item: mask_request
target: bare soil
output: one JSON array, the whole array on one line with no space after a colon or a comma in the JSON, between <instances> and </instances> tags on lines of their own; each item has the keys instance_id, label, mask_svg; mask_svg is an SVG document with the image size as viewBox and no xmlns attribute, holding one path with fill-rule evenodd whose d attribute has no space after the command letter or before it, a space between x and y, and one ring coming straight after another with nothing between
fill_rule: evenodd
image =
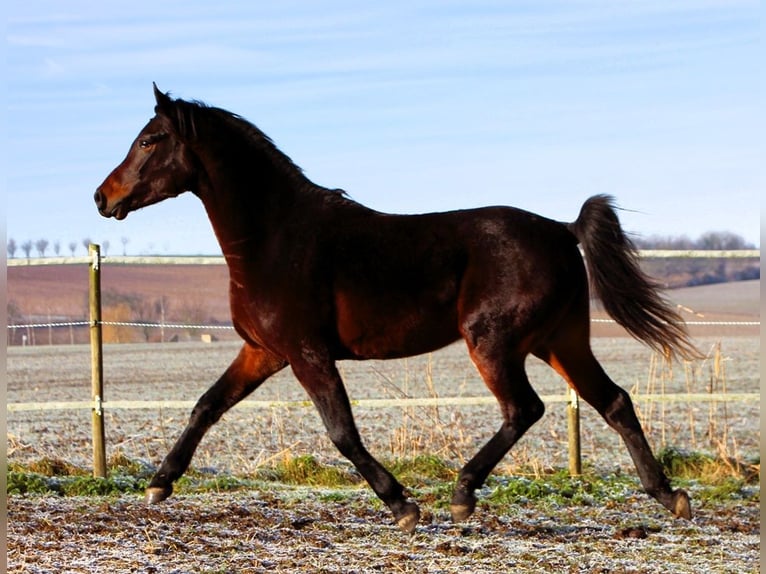
<instances>
[{"instance_id":1,"label":"bare soil","mask_svg":"<svg viewBox=\"0 0 766 574\"><path fill-rule=\"evenodd\" d=\"M9 508L8 572L23 573L217 573L314 572L346 574L376 572L446 573L544 572L652 574L666 572L698 574L702 572L742 574L759 572L760 533L757 506L720 505L698 509L693 522L674 520L642 496L613 507L543 508L521 504L502 516L480 511L467 524L453 525L443 511L428 515L412 537L392 526L387 512L376 508L365 490L342 502L322 500L314 489L284 491L175 497L158 506L147 507L137 498L10 498Z\"/></svg>"}]
</instances>

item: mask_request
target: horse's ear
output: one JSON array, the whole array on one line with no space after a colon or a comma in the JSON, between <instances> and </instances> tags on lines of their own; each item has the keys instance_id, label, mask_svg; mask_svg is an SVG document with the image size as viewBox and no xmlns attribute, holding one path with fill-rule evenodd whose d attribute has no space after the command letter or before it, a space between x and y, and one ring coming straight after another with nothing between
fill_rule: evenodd
<instances>
[{"instance_id":1,"label":"horse's ear","mask_svg":"<svg viewBox=\"0 0 766 574\"><path fill-rule=\"evenodd\" d=\"M172 105L172 100L167 94L163 93L158 89L157 85L153 81L153 87L155 98L157 104L154 110L158 113L163 112L166 116Z\"/></svg>"}]
</instances>

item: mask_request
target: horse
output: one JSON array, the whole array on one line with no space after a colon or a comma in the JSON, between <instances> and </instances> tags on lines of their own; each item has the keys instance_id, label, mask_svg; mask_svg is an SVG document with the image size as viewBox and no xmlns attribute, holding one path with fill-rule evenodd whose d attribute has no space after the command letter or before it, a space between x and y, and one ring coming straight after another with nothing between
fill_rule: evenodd
<instances>
[{"instance_id":1,"label":"horse","mask_svg":"<svg viewBox=\"0 0 766 574\"><path fill-rule=\"evenodd\" d=\"M340 360L393 359L434 351L462 338L483 381L499 403L502 419L500 429L459 471L450 506L452 521L461 523L474 513L477 502L475 492L510 449L543 414L545 406L531 386L523 364L530 353L548 363L623 438L645 490L678 518L692 519L690 496L682 489L673 490L646 439L627 392L611 380L592 353L590 342L590 292L598 296L609 315L635 338L672 358L698 357L681 318L663 298L658 285L639 268L636 249L621 227L613 197L600 194L586 199L574 223L560 222L513 207L498 206L411 215L381 213L359 204L342 191L315 185L260 129L236 114L198 102L172 98L154 85L155 113L133 142L125 159L111 172L93 195L99 214L122 221L130 212L189 191L202 201L228 266L230 307L234 327L244 343L234 361L197 402L184 429L147 486L146 503L158 503L172 495L174 482L187 470L196 448L209 428L273 374L289 366L315 406L333 444L355 467L391 512L398 527L411 534L420 520L420 509L397 480L363 445L336 362Z\"/></svg>"}]
</instances>

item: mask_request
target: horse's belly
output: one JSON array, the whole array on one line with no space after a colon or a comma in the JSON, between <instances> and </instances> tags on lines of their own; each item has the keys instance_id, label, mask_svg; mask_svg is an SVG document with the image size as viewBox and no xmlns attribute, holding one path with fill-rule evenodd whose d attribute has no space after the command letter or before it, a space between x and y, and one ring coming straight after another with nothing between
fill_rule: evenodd
<instances>
[{"instance_id":1,"label":"horse's belly","mask_svg":"<svg viewBox=\"0 0 766 574\"><path fill-rule=\"evenodd\" d=\"M342 305L336 306L337 331L341 345L352 357L362 359L384 359L410 356L430 352L445 346L459 338L455 307L424 310L408 306L389 308L374 307L365 309L356 306L352 308Z\"/></svg>"}]
</instances>

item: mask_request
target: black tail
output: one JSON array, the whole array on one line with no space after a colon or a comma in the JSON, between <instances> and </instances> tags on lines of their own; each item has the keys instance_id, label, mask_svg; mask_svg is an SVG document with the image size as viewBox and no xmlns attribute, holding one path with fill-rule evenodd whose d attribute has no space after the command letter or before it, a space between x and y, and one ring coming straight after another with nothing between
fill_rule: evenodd
<instances>
[{"instance_id":1,"label":"black tail","mask_svg":"<svg viewBox=\"0 0 766 574\"><path fill-rule=\"evenodd\" d=\"M588 199L584 204L576 221L567 226L582 245L592 289L599 298L610 316L633 336L651 347L671 357L692 358L701 356L699 352L690 341L683 320L660 295L659 286L639 268L637 250L621 228L613 203L612 196L598 195Z\"/></svg>"}]
</instances>

